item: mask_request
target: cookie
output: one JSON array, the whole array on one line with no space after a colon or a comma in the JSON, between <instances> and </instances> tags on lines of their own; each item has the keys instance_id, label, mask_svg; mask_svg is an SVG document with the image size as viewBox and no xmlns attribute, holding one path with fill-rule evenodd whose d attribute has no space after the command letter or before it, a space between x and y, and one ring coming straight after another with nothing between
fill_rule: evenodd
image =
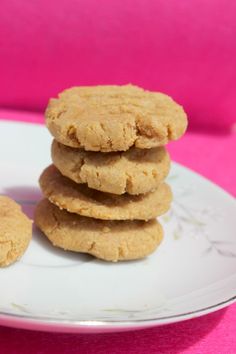
<instances>
[{"instance_id":1,"label":"cookie","mask_svg":"<svg viewBox=\"0 0 236 354\"><path fill-rule=\"evenodd\" d=\"M51 153L52 159L55 165L63 175L71 179L77 183L86 183L91 188L105 192L121 195L126 192L130 194L140 194L149 192L155 189L165 178L168 174L170 167L170 159L168 154L164 147L149 149L142 149L132 148L125 152L99 153L101 152L87 152L81 149L72 148L61 144L54 140L52 144Z\"/></svg>"},{"instance_id":2,"label":"cookie","mask_svg":"<svg viewBox=\"0 0 236 354\"><path fill-rule=\"evenodd\" d=\"M40 186L45 197L62 209L66 209L67 211L89 217L106 220L131 220L135 219L140 220L148 220L165 213L169 209L172 197L170 188L167 184L163 183L153 192L137 195L128 195L130 194L118 195L105 193L88 188L85 184L78 184L65 177L58 171L54 165L51 165L42 172L39 180Z\"/></svg>"},{"instance_id":3,"label":"cookie","mask_svg":"<svg viewBox=\"0 0 236 354\"><path fill-rule=\"evenodd\" d=\"M146 91L136 86L130 85L122 86L105 86L83 87L73 87L64 91L58 95L58 98L50 100L45 113L46 117L46 125L53 136L62 144L91 151L100 151L104 152L117 151L125 151L134 146L141 149L162 146L167 144L169 140L175 140L181 137L185 132L187 125L187 118L183 108L166 95L161 93Z\"/></svg>"},{"instance_id":4,"label":"cookie","mask_svg":"<svg viewBox=\"0 0 236 354\"><path fill-rule=\"evenodd\" d=\"M27 248L31 239L32 235L32 223L30 219L23 213L20 206L13 200L8 197L4 196L0 196L0 267L7 266L14 262L21 257Z\"/></svg>"},{"instance_id":5,"label":"cookie","mask_svg":"<svg viewBox=\"0 0 236 354\"><path fill-rule=\"evenodd\" d=\"M87 253L103 260L117 262L115 261L137 259L145 257L153 252L161 242L163 237L163 233L161 225L155 220L147 221L107 221L84 217L61 210L44 198L37 206L35 213L35 223L55 246L68 250L78 252Z\"/></svg>"}]
</instances>

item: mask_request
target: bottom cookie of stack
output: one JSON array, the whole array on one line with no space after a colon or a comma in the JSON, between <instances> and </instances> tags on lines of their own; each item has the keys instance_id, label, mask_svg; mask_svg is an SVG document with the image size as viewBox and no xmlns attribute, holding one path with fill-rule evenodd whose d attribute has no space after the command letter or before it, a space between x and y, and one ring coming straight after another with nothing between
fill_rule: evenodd
<instances>
[{"instance_id":1,"label":"bottom cookie of stack","mask_svg":"<svg viewBox=\"0 0 236 354\"><path fill-rule=\"evenodd\" d=\"M55 205L50 202L45 198L36 206L35 217L35 223L53 244L55 246L68 250L83 253L87 253L104 260L109 261L133 260L145 257L154 252L161 242L163 238L163 231L159 222L154 219L146 222L138 220L117 221L101 220L70 213L65 210L61 210Z\"/></svg>"}]
</instances>

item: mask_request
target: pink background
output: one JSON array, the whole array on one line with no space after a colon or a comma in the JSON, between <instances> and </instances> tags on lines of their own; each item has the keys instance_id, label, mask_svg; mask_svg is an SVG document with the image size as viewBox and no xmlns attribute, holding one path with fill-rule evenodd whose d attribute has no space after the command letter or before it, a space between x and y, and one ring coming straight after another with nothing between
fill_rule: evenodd
<instances>
[{"instance_id":1,"label":"pink background","mask_svg":"<svg viewBox=\"0 0 236 354\"><path fill-rule=\"evenodd\" d=\"M191 124L195 127L212 127L226 129L235 120L236 74L235 66L236 52L236 23L235 19L236 5L235 0L180 0L124 0L49 0L33 1L1 0L0 27L0 105L35 110L42 110L50 96L56 95L62 89L73 85L134 83L148 89L159 90L171 95L183 104L190 117Z\"/></svg>"},{"instance_id":2,"label":"pink background","mask_svg":"<svg viewBox=\"0 0 236 354\"><path fill-rule=\"evenodd\" d=\"M30 1L2 0L0 18L0 118L4 118L39 122L43 122L42 113L28 113L27 111L43 111L48 99L64 88L73 85L134 83L148 89L159 90L170 94L184 106L190 118L190 129L182 140L170 144L169 148L173 159L185 164L209 178L236 196L236 179L235 162L236 140L233 125L235 121L236 83L236 2L232 0L180 0L128 0L124 1L94 0L52 0ZM173 325L128 333L117 334L85 335L53 334L11 329L0 327L0 354L50 353L151 353L171 354L179 353L236 354L236 304L229 308L204 317Z\"/></svg>"}]
</instances>

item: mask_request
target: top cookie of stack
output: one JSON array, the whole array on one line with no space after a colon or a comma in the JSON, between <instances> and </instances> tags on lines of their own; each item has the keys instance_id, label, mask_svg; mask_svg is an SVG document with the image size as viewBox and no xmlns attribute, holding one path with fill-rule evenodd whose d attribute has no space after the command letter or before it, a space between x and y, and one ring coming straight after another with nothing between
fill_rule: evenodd
<instances>
[{"instance_id":1,"label":"top cookie of stack","mask_svg":"<svg viewBox=\"0 0 236 354\"><path fill-rule=\"evenodd\" d=\"M141 149L147 149L165 145L171 140L175 140L181 137L185 131L187 126L187 118L185 113L181 106L176 103L168 96L164 94L146 91L138 87L131 85L123 86L106 86L84 87L74 87L66 90L59 94L59 98L50 100L46 113L46 123L49 130L57 141L65 145L77 148L82 148L88 151L99 151L103 152L120 151L125 151L134 146Z\"/></svg>"}]
</instances>

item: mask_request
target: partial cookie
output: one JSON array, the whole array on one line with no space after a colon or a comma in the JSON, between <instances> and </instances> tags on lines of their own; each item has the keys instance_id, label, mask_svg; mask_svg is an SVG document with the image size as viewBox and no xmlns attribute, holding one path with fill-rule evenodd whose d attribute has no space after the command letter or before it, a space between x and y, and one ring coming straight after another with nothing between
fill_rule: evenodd
<instances>
[{"instance_id":1,"label":"partial cookie","mask_svg":"<svg viewBox=\"0 0 236 354\"><path fill-rule=\"evenodd\" d=\"M98 258L108 261L131 260L145 257L153 252L161 242L163 237L163 233L161 225L155 220L147 221L107 221L84 217L61 210L56 206L50 203L48 200L44 199L37 206L35 214L35 223L55 246L68 250L77 252L88 253Z\"/></svg>"},{"instance_id":2,"label":"partial cookie","mask_svg":"<svg viewBox=\"0 0 236 354\"><path fill-rule=\"evenodd\" d=\"M185 132L187 125L187 118L183 108L166 95L161 93L146 91L136 86L130 85L123 86L105 86L83 87L74 87L66 90L59 94L57 99L51 99L46 110L46 123L49 130L56 140L65 145L78 148L83 148L89 151L100 151L104 152L117 151L125 151L134 146L138 148L149 148L166 145L169 140L175 140L181 137Z\"/></svg>"},{"instance_id":3,"label":"partial cookie","mask_svg":"<svg viewBox=\"0 0 236 354\"><path fill-rule=\"evenodd\" d=\"M88 188L86 185L77 184L66 177L62 176L55 166L52 165L46 168L40 177L39 182L43 193L50 201L58 206L62 209L85 216L106 220L148 220L163 214L169 209L172 198L172 194L170 188L167 184L163 183L153 192L139 195L131 195L125 194L120 196L112 194L105 193Z\"/></svg>"},{"instance_id":4,"label":"partial cookie","mask_svg":"<svg viewBox=\"0 0 236 354\"><path fill-rule=\"evenodd\" d=\"M63 175L71 179L77 183L86 183L91 188L105 192L121 195L126 192L130 194L140 194L149 192L155 189L167 176L170 168L170 159L168 154L164 147L149 149L142 149L132 148L125 152L99 153L101 152L87 152L81 149L72 148L61 144L54 140L52 144L51 154L53 162Z\"/></svg>"},{"instance_id":5,"label":"partial cookie","mask_svg":"<svg viewBox=\"0 0 236 354\"><path fill-rule=\"evenodd\" d=\"M32 223L30 219L21 211L21 207L14 201L8 197L4 196L0 196L0 267L7 266L14 262L22 256L28 246L32 236Z\"/></svg>"}]
</instances>

